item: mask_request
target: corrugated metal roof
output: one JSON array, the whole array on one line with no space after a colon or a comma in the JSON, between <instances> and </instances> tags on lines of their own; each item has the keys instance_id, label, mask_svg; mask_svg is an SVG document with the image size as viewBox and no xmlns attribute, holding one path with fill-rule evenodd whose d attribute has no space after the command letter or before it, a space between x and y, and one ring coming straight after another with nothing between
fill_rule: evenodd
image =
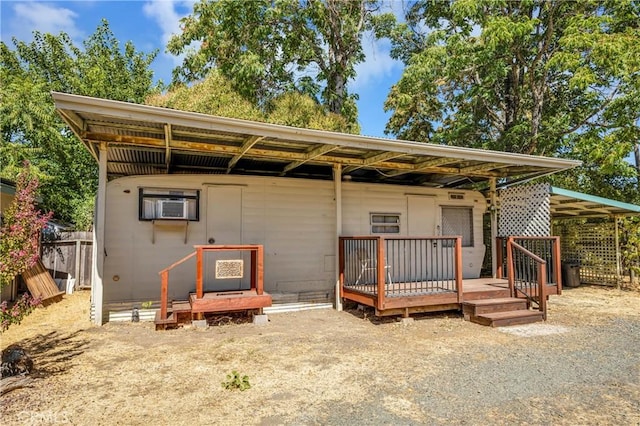
<instances>
[{"instance_id":1,"label":"corrugated metal roof","mask_svg":"<svg viewBox=\"0 0 640 426\"><path fill-rule=\"evenodd\" d=\"M325 179L332 178L333 165L341 165L343 173L355 180L448 187L464 187L496 179L499 185L505 185L568 169L580 165L578 161L484 150L378 138L283 126L175 110L53 92L57 111L97 159L100 143L108 146L108 172L110 177L133 174L180 173L244 173L304 177Z\"/></svg>"},{"instance_id":2,"label":"corrugated metal roof","mask_svg":"<svg viewBox=\"0 0 640 426\"><path fill-rule=\"evenodd\" d=\"M551 201L551 213L554 218L574 218L587 217L640 215L640 206L610 199L578 192L556 187L550 187Z\"/></svg>"}]
</instances>

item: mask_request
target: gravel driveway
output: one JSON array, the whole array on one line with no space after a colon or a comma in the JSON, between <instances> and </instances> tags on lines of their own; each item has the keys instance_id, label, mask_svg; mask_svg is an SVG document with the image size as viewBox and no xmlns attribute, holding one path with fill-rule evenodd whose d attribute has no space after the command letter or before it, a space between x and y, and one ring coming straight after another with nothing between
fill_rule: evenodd
<instances>
[{"instance_id":1,"label":"gravel driveway","mask_svg":"<svg viewBox=\"0 0 640 426\"><path fill-rule=\"evenodd\" d=\"M269 325L235 324L212 327L206 330L182 329L157 333L150 324L111 324L96 328L87 323L87 295L75 295L56 305L38 311L2 335L2 348L17 341L31 351L39 370L32 388L16 390L2 397L1 413L4 424L208 424L333 424L337 425L490 424L640 424L640 292L582 286L551 298L548 322L533 325L493 329L466 322L456 313L420 316L408 326L389 319L377 320L367 312L323 310L270 315ZM225 390L220 384L233 369L247 375L252 387L244 392Z\"/></svg>"}]
</instances>

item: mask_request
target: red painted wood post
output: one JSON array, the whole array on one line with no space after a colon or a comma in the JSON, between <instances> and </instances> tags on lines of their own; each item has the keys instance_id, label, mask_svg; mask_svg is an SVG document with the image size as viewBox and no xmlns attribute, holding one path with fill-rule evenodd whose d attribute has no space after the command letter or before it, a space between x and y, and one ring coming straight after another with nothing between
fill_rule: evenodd
<instances>
[{"instance_id":1,"label":"red painted wood post","mask_svg":"<svg viewBox=\"0 0 640 426\"><path fill-rule=\"evenodd\" d=\"M513 237L508 237L506 245L507 257L507 270L508 280L511 297L516 297L515 288L515 270L513 262L513 256L512 249Z\"/></svg>"},{"instance_id":2,"label":"red painted wood post","mask_svg":"<svg viewBox=\"0 0 640 426\"><path fill-rule=\"evenodd\" d=\"M169 272L164 270L161 274L161 300L160 315L160 319L167 319L168 303L168 278Z\"/></svg>"},{"instance_id":3,"label":"red painted wood post","mask_svg":"<svg viewBox=\"0 0 640 426\"><path fill-rule=\"evenodd\" d=\"M458 235L455 242L455 252L454 256L455 266L455 277L457 292L458 299L458 303L463 303L463 287L462 256L462 238Z\"/></svg>"},{"instance_id":4,"label":"red painted wood post","mask_svg":"<svg viewBox=\"0 0 640 426\"><path fill-rule=\"evenodd\" d=\"M553 243L553 252L555 271L555 278L557 285L557 293L559 296L562 292L561 263L561 256L560 237L555 236Z\"/></svg>"},{"instance_id":5,"label":"red painted wood post","mask_svg":"<svg viewBox=\"0 0 640 426\"><path fill-rule=\"evenodd\" d=\"M497 237L493 244L496 244L496 278L504 278L503 271L503 261L504 263L503 254L503 238Z\"/></svg>"},{"instance_id":6,"label":"red painted wood post","mask_svg":"<svg viewBox=\"0 0 640 426\"><path fill-rule=\"evenodd\" d=\"M256 250L252 250L250 251L251 257L250 265L251 275L251 290L256 290L256 294L258 294L257 291L257 262L256 264L257 248Z\"/></svg>"},{"instance_id":7,"label":"red painted wood post","mask_svg":"<svg viewBox=\"0 0 640 426\"><path fill-rule=\"evenodd\" d=\"M385 270L386 265L385 262L384 238L380 237L376 237L377 239L377 305L377 309L382 310L384 309L385 299L385 281L386 277Z\"/></svg>"},{"instance_id":8,"label":"red painted wood post","mask_svg":"<svg viewBox=\"0 0 640 426\"><path fill-rule=\"evenodd\" d=\"M538 286L539 306L540 312L541 310L543 314L543 318L546 322L547 316L547 308L546 291L547 281L546 277L547 272L546 263L538 263Z\"/></svg>"},{"instance_id":9,"label":"red painted wood post","mask_svg":"<svg viewBox=\"0 0 640 426\"><path fill-rule=\"evenodd\" d=\"M263 295L264 284L263 279L264 281L264 249L262 245L257 245L257 260L256 271L257 275L256 280L256 291L258 295Z\"/></svg>"},{"instance_id":10,"label":"red painted wood post","mask_svg":"<svg viewBox=\"0 0 640 426\"><path fill-rule=\"evenodd\" d=\"M196 257L196 298L200 299L203 298L203 247L197 247L196 252L197 252Z\"/></svg>"}]
</instances>

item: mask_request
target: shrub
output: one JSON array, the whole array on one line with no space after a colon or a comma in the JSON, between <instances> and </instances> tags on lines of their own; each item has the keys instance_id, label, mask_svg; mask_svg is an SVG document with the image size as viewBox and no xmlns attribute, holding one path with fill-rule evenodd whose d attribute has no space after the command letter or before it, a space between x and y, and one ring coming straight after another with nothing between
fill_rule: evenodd
<instances>
[{"instance_id":1,"label":"shrub","mask_svg":"<svg viewBox=\"0 0 640 426\"><path fill-rule=\"evenodd\" d=\"M33 311L34 309L42 304L41 299L32 297L26 293L12 306L9 308L7 301L3 301L0 305L0 332L7 330L11 324L19 324L23 318Z\"/></svg>"}]
</instances>

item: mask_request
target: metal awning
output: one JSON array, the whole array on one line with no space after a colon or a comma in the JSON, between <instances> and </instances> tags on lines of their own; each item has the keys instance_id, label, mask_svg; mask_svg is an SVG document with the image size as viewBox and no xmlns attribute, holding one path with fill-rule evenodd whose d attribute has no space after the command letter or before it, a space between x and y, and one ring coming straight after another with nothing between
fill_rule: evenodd
<instances>
[{"instance_id":1,"label":"metal awning","mask_svg":"<svg viewBox=\"0 0 640 426\"><path fill-rule=\"evenodd\" d=\"M629 216L640 215L640 206L569 190L556 187L550 187L551 201L551 214L554 219L593 217L624 216Z\"/></svg>"},{"instance_id":2,"label":"metal awning","mask_svg":"<svg viewBox=\"0 0 640 426\"><path fill-rule=\"evenodd\" d=\"M131 175L182 173L250 174L332 179L333 165L342 165L342 174L356 181L419 185L438 187L468 187L494 178L499 186L512 184L579 166L579 161L397 140L291 127L236 119L54 92L53 96L57 111L98 161L100 144L107 143L107 171L109 178Z\"/></svg>"}]
</instances>

